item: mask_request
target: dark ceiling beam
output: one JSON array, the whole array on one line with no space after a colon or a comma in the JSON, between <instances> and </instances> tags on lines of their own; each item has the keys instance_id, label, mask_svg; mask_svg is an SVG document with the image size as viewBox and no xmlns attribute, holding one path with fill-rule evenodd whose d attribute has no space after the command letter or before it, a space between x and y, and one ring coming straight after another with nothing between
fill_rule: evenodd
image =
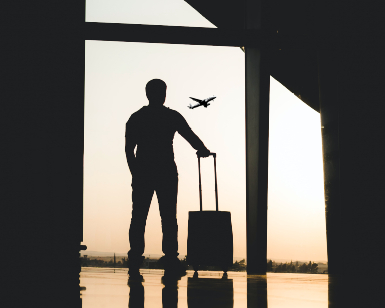
<instances>
[{"instance_id":1,"label":"dark ceiling beam","mask_svg":"<svg viewBox=\"0 0 385 308\"><path fill-rule=\"evenodd\" d=\"M85 22L85 39L88 40L114 41L135 42L160 43L197 45L228 46L239 47L245 45L245 33L238 31L225 30L214 28L183 27L175 26L144 25L132 24L102 23L90 22Z\"/></svg>"},{"instance_id":2,"label":"dark ceiling beam","mask_svg":"<svg viewBox=\"0 0 385 308\"><path fill-rule=\"evenodd\" d=\"M288 36L275 33L268 36L259 30L234 30L214 28L185 27L175 26L144 25L134 24L100 23L94 22L85 22L85 40L113 41L134 42L179 44L196 45L223 46L241 47L244 46L250 46L259 47L263 46L278 50L281 49L311 49L315 46L312 39L306 36Z\"/></svg>"}]
</instances>

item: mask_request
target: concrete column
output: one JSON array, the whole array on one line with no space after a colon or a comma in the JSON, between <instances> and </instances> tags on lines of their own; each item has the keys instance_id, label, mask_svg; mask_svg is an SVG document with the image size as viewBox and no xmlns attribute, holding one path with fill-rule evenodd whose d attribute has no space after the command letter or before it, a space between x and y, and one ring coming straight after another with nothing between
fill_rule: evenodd
<instances>
[{"instance_id":1,"label":"concrete column","mask_svg":"<svg viewBox=\"0 0 385 308\"><path fill-rule=\"evenodd\" d=\"M268 179L268 143L269 121L269 86L270 76L267 67L267 52L260 47L253 47L257 44L251 44L254 46L245 46L245 56L246 118L246 202L247 236L247 270L248 274L266 274L267 227L267 201ZM246 0L246 29L254 29L258 30L262 29L262 17L263 0L254 1Z\"/></svg>"},{"instance_id":2,"label":"concrete column","mask_svg":"<svg viewBox=\"0 0 385 308\"><path fill-rule=\"evenodd\" d=\"M320 108L323 155L325 207L327 240L328 263L328 272L333 275L339 274L341 262L341 236L340 232L342 229L340 193L340 161L339 138L338 78L337 69L337 60L335 51L320 50L318 53L319 71L319 94Z\"/></svg>"}]
</instances>

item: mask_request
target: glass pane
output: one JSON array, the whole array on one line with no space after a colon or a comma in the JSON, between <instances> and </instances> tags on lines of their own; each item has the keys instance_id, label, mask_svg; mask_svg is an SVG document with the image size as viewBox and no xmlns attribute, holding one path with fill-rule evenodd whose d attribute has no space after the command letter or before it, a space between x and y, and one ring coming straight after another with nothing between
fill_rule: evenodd
<instances>
[{"instance_id":1,"label":"glass pane","mask_svg":"<svg viewBox=\"0 0 385 308\"><path fill-rule=\"evenodd\" d=\"M178 26L217 28L186 2L182 0L101 0L87 0L86 5L86 22L120 23L139 24Z\"/></svg>"},{"instance_id":2,"label":"glass pane","mask_svg":"<svg viewBox=\"0 0 385 308\"><path fill-rule=\"evenodd\" d=\"M177 111L183 116L191 128L210 150L218 153L217 160L219 211L231 211L234 237L234 257L240 260L245 258L246 250L245 170L244 85L244 53L239 47L220 47L118 42L86 41L85 93L84 204L84 242L89 247L85 254L91 256L93 251L114 253L123 258L129 249L128 232L130 224L132 204L131 199L131 175L125 158L125 126L130 115L148 103L145 91L146 84L150 79L158 78L164 80L168 86L165 106ZM186 254L188 211L199 211L198 166L196 152L180 134L176 132L173 144L176 163L179 175L177 218L178 222L179 253L182 259ZM145 257L158 258L162 255L162 236L158 202L154 194L147 221ZM204 210L215 210L213 157L201 159ZM207 108L202 106L190 110L187 106L197 104L190 97L201 99L210 98L213 94L217 97Z\"/></svg>"},{"instance_id":3,"label":"glass pane","mask_svg":"<svg viewBox=\"0 0 385 308\"><path fill-rule=\"evenodd\" d=\"M127 165L124 149L125 143L125 124L131 114L148 103L145 92L145 83L154 78L160 78L167 83L166 106L179 112L209 149L218 154L217 161L219 204L219 210L231 212L234 238L234 258L239 261L245 258L246 251L245 172L245 139L244 54L240 48L162 44L86 41L85 90L84 204L84 242L88 247L87 254L105 252L111 258L114 252L120 257L124 257L129 248L128 233L131 216L131 175ZM320 115L302 102L275 80L271 79L270 94L269 171L268 257L277 263L303 260L316 261L319 265L319 271L327 270L326 242L320 121ZM188 212L199 210L198 178L197 161L194 149L177 133L174 139L174 152L179 174L178 202L179 252L182 259L186 254ZM147 222L145 257L157 258L162 255L161 239L162 235L157 198L153 197ZM215 210L214 185L212 158L202 160L203 210ZM189 98L205 99L213 95L217 97L208 107L187 108L196 103Z\"/></svg>"}]
</instances>

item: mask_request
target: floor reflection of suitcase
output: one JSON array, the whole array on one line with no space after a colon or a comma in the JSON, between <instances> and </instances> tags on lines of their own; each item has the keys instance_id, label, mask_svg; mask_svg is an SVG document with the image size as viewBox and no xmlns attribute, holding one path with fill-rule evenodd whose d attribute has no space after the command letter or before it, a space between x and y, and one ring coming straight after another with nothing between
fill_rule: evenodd
<instances>
[{"instance_id":1,"label":"floor reflection of suitcase","mask_svg":"<svg viewBox=\"0 0 385 308\"><path fill-rule=\"evenodd\" d=\"M188 308L203 308L207 307L214 308L234 308L234 294L233 279L196 278L188 277L187 284L187 304Z\"/></svg>"},{"instance_id":2,"label":"floor reflection of suitcase","mask_svg":"<svg viewBox=\"0 0 385 308\"><path fill-rule=\"evenodd\" d=\"M225 273L233 263L233 238L231 220L231 213L224 211L218 211L218 193L217 186L216 163L216 154L212 153L214 160L215 186L216 206L216 211L202 211L202 204L201 174L200 169L200 157L198 157L199 181L200 211L189 211L187 251L187 261L190 266L191 264L196 272L200 266L219 266Z\"/></svg>"}]
</instances>

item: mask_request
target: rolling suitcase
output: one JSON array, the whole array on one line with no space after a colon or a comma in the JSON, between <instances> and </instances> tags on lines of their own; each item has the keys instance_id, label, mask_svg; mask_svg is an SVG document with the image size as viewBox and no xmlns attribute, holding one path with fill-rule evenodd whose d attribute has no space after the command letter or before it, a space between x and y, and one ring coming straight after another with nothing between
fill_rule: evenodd
<instances>
[{"instance_id":1,"label":"rolling suitcase","mask_svg":"<svg viewBox=\"0 0 385 308\"><path fill-rule=\"evenodd\" d=\"M211 153L214 159L215 186L216 206L216 211L202 211L202 192L201 183L200 158L198 155L199 183L200 211L189 211L187 251L187 261L190 266L191 264L196 272L200 266L218 266L226 273L228 269L233 263L233 237L230 212L222 211L218 211L218 192L217 185L216 162L216 153Z\"/></svg>"}]
</instances>

